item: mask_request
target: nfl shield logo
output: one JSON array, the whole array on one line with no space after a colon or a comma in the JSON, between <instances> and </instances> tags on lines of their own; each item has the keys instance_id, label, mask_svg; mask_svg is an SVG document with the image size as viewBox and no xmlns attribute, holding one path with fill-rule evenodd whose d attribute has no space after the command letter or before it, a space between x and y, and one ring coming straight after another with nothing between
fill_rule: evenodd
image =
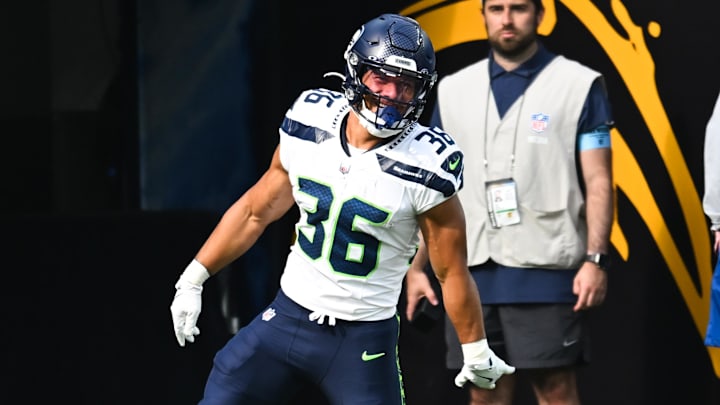
<instances>
[{"instance_id":1,"label":"nfl shield logo","mask_svg":"<svg viewBox=\"0 0 720 405\"><path fill-rule=\"evenodd\" d=\"M268 308L262 315L262 320L265 321L269 321L273 318L275 317L276 313L274 308Z\"/></svg>"},{"instance_id":2,"label":"nfl shield logo","mask_svg":"<svg viewBox=\"0 0 720 405\"><path fill-rule=\"evenodd\" d=\"M549 120L549 116L545 114L541 113L531 114L531 130L537 133L542 133L547 127Z\"/></svg>"}]
</instances>

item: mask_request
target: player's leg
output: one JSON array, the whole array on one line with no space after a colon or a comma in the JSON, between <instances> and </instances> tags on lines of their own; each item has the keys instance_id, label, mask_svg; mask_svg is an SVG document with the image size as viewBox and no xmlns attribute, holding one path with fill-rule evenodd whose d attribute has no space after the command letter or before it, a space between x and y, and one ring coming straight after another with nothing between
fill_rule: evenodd
<instances>
[{"instance_id":1,"label":"player's leg","mask_svg":"<svg viewBox=\"0 0 720 405\"><path fill-rule=\"evenodd\" d=\"M334 332L336 337L343 340L330 366L321 382L322 388L331 404L403 405L405 401L398 356L398 348L399 318L396 316L387 320L371 322L338 322Z\"/></svg>"},{"instance_id":2,"label":"player's leg","mask_svg":"<svg viewBox=\"0 0 720 405\"><path fill-rule=\"evenodd\" d=\"M294 336L298 321L292 314L287 315L277 297L267 308L234 336L215 356L212 369L207 380L201 405L263 405L284 403L296 390L300 383L295 372L286 362L286 354Z\"/></svg>"}]
</instances>

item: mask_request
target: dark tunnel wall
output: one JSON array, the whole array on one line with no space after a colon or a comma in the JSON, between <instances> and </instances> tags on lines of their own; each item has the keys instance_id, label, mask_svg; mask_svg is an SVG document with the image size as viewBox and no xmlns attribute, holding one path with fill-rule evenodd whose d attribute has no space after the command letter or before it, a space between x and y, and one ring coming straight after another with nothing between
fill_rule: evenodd
<instances>
[{"instance_id":1,"label":"dark tunnel wall","mask_svg":"<svg viewBox=\"0 0 720 405\"><path fill-rule=\"evenodd\" d=\"M75 2L4 3L0 8L4 61L0 66L0 124L4 140L0 162L0 224L6 281L2 304L6 327L2 342L0 403L38 403L62 400L83 404L196 404L216 349L273 294L292 234L293 212L271 227L250 255L232 266L232 275L211 280L205 293L200 338L194 345L179 349L172 333L169 309L176 277L212 229L224 207L245 190L265 168L277 140L277 126L293 98L305 87L339 88L338 80L322 78L326 71L342 71L344 47L358 25L381 12L407 12L427 27L437 48L440 77L486 55L483 39L456 42L436 35L434 25L449 26L433 13L465 2L442 2L428 9L413 1L381 2L340 13L336 2L222 1L217 2L84 0ZM616 136L617 226L613 231L614 262L606 304L592 314L593 363L579 375L584 404L715 404L720 402L720 382L711 356L702 343L702 324L711 257L706 225L701 213L686 210L702 196L702 151L704 128L720 89L714 17L720 6L706 4L701 13L679 1L621 1L557 0L544 2L555 11L555 24L544 40L551 49L593 66L605 74L619 132ZM452 375L444 369L441 324L422 332L403 321L400 347L408 401L410 405L463 404L463 392L452 385ZM607 24L622 39L635 38L632 49L648 51L636 59L621 50L623 43L591 29ZM323 403L311 389L298 395L298 403ZM647 195L629 181L638 177L647 182ZM531 393L523 390L517 403L530 404ZM633 65L642 75L628 76L626 66ZM649 221L656 209L661 222ZM659 105L646 101L656 95Z\"/></svg>"}]
</instances>

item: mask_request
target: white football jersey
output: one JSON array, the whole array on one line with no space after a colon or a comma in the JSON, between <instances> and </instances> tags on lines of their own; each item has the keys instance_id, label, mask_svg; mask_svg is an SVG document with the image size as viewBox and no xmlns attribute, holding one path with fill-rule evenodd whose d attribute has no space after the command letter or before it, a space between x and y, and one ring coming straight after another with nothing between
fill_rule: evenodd
<instances>
[{"instance_id":1,"label":"white football jersey","mask_svg":"<svg viewBox=\"0 0 720 405\"><path fill-rule=\"evenodd\" d=\"M296 228L296 240L291 248L281 280L281 286L286 295L306 308L343 320L382 320L394 316L404 277L417 247L417 216L455 195L462 185L463 155L451 137L438 128L429 128L416 123L391 140L369 151L350 153L341 129L351 109L343 94L325 89L304 91L287 112L280 130L280 159L289 176L300 215Z\"/></svg>"}]
</instances>

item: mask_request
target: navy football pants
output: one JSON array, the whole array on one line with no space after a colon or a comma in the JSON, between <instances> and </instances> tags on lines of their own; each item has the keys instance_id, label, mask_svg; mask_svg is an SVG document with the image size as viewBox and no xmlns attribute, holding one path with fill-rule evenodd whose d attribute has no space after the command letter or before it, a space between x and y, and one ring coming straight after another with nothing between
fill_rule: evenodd
<instances>
[{"instance_id":1,"label":"navy football pants","mask_svg":"<svg viewBox=\"0 0 720 405\"><path fill-rule=\"evenodd\" d=\"M399 320L397 316L382 321L364 322L353 322L338 320L335 326L328 325L327 320L321 325L308 319L310 311L296 304L280 291L273 302L249 324L241 329L215 356L214 364L207 381L201 405L253 405L284 404L304 384L317 384L332 405L404 405L404 395L397 353Z\"/></svg>"}]
</instances>

